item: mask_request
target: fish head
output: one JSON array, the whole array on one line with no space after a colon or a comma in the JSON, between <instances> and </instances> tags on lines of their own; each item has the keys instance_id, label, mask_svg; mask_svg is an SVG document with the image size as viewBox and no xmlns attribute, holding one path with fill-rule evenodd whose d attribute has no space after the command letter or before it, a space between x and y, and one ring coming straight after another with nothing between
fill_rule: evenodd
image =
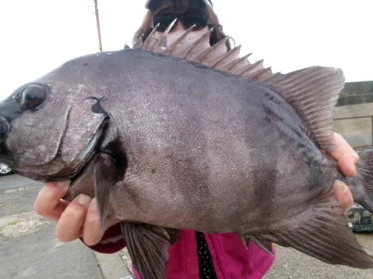
<instances>
[{"instance_id":1,"label":"fish head","mask_svg":"<svg viewBox=\"0 0 373 279\"><path fill-rule=\"evenodd\" d=\"M95 93L95 82L90 85L90 78L84 79L84 61L74 61L68 62L45 76L33 82L28 83L18 88L6 99L0 103L0 160L8 164L16 172L24 176L41 181L68 179L75 176L79 171L93 155L102 135L107 123L108 115L99 107L99 99Z\"/></svg>"}]
</instances>

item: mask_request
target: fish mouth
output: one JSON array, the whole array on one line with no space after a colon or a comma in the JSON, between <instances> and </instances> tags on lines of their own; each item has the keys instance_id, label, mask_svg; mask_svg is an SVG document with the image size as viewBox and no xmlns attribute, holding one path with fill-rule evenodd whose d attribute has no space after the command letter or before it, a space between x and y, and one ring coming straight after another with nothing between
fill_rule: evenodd
<instances>
[{"instance_id":1,"label":"fish mouth","mask_svg":"<svg viewBox=\"0 0 373 279\"><path fill-rule=\"evenodd\" d=\"M0 162L4 163L10 166L11 166L15 163L14 162L6 145L5 142L0 140Z\"/></svg>"},{"instance_id":2,"label":"fish mouth","mask_svg":"<svg viewBox=\"0 0 373 279\"><path fill-rule=\"evenodd\" d=\"M10 125L8 121L3 117L0 114L0 161L10 166L14 163L11 156L10 157L10 152L6 144L6 138L8 133L10 129Z\"/></svg>"}]
</instances>

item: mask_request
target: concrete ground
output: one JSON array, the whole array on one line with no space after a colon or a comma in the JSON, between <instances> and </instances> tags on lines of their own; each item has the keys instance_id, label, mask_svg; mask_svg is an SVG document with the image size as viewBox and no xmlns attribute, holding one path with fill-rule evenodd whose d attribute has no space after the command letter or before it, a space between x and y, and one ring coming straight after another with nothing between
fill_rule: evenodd
<instances>
[{"instance_id":1,"label":"concrete ground","mask_svg":"<svg viewBox=\"0 0 373 279\"><path fill-rule=\"evenodd\" d=\"M373 279L373 269L365 269L365 270L347 267L345 266L329 265L295 250L291 248L286 248L276 245L277 254L277 258L274 265L270 271L265 277L264 279L336 279ZM370 255L373 255L373 233L369 234L356 234L357 237L360 243Z\"/></svg>"},{"instance_id":2,"label":"concrete ground","mask_svg":"<svg viewBox=\"0 0 373 279\"><path fill-rule=\"evenodd\" d=\"M15 175L0 177L0 279L20 279L24 278L33 279L86 279L127 279L131 278L128 268L129 257L124 251L111 255L99 254L88 249L79 241L64 244L56 239L54 233L55 223L43 218L32 211L34 201L41 184Z\"/></svg>"},{"instance_id":3,"label":"concrete ground","mask_svg":"<svg viewBox=\"0 0 373 279\"><path fill-rule=\"evenodd\" d=\"M130 260L125 250L115 254L107 255L95 253L88 249L79 241L68 243L63 243L56 240L54 234L55 224L39 216L32 211L33 203L38 192L41 184L15 175L0 177L0 279L20 279L24 278L33 279L73 279L77 278L102 279L117 279L132 278L128 268ZM265 279L312 279L316 278L331 279L373 279L373 270L361 270L340 266L328 265L294 250L277 246L277 259L273 268L265 277ZM373 234L358 234L357 236L366 250L373 255Z\"/></svg>"}]
</instances>

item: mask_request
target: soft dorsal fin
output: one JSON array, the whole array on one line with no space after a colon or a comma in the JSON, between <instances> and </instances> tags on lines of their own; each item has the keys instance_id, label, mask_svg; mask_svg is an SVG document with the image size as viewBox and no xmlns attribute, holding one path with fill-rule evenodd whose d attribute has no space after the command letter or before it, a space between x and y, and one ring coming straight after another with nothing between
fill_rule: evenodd
<instances>
[{"instance_id":1,"label":"soft dorsal fin","mask_svg":"<svg viewBox=\"0 0 373 279\"><path fill-rule=\"evenodd\" d=\"M342 70L329 67L311 67L285 74L278 74L266 79L263 83L270 85L273 90L278 93L290 103L305 122L313 138L320 148L327 150L331 150L334 145L334 139L332 131L333 125L333 109L337 102L340 93L344 86L344 76Z\"/></svg>"},{"instance_id":2,"label":"soft dorsal fin","mask_svg":"<svg viewBox=\"0 0 373 279\"><path fill-rule=\"evenodd\" d=\"M166 38L169 31L175 23L174 20L159 39L154 36L157 27L154 28L147 38L143 42L137 41L133 48L137 48L148 51L165 54L206 65L212 68L228 72L239 76L243 76L252 79L259 80L263 80L273 75L270 68L264 68L262 59L252 65L247 59L250 54L242 57L239 56L240 46L222 54L221 48L222 49L229 38L225 38L218 43L206 49L204 45L206 41L210 36L212 29L209 29L198 38L191 43L188 36L193 30L195 26L191 26L170 45L166 46Z\"/></svg>"}]
</instances>

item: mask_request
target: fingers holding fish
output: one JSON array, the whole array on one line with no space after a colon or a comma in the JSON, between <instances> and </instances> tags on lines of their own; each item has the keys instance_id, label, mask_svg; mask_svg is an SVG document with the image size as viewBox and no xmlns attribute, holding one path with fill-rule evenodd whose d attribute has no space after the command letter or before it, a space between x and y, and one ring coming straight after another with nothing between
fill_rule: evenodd
<instances>
[{"instance_id":1,"label":"fingers holding fish","mask_svg":"<svg viewBox=\"0 0 373 279\"><path fill-rule=\"evenodd\" d=\"M102 239L105 232L105 228L101 228L99 215L98 212L98 208L97 201L98 200L94 199L90 202L88 209L85 219L84 224L84 228L82 233L82 237L85 244L89 246L92 246L100 242L101 238Z\"/></svg>"},{"instance_id":2,"label":"fingers holding fish","mask_svg":"<svg viewBox=\"0 0 373 279\"><path fill-rule=\"evenodd\" d=\"M63 212L69 203L61 199L66 195L69 185L69 181L60 181L58 182L50 182L44 185L38 194L34 204L34 208L35 212L49 219L57 221L60 217Z\"/></svg>"},{"instance_id":3,"label":"fingers holding fish","mask_svg":"<svg viewBox=\"0 0 373 279\"><path fill-rule=\"evenodd\" d=\"M338 165L343 174L349 177L355 177L356 175L356 169L355 164L358 162L359 158L356 153L346 153L342 155L338 161Z\"/></svg>"},{"instance_id":4,"label":"fingers holding fish","mask_svg":"<svg viewBox=\"0 0 373 279\"><path fill-rule=\"evenodd\" d=\"M50 182L45 184L40 191L34 204L34 210L39 214L51 220L57 221L56 230L56 237L62 241L71 241L79 237L80 237L91 198L83 194L79 195L70 203L62 199L68 191L69 185L69 181L60 181L58 182Z\"/></svg>"},{"instance_id":5,"label":"fingers holding fish","mask_svg":"<svg viewBox=\"0 0 373 279\"><path fill-rule=\"evenodd\" d=\"M88 196L84 194L80 194L70 203L68 205L62 213L57 223L55 233L57 238L61 241L67 242L72 241L80 237L83 231L85 221L87 212L92 199Z\"/></svg>"},{"instance_id":6,"label":"fingers holding fish","mask_svg":"<svg viewBox=\"0 0 373 279\"><path fill-rule=\"evenodd\" d=\"M343 209L347 210L352 207L354 201L353 198L352 194L347 185L341 181L337 180L336 180L333 186L333 189L336 196L340 204Z\"/></svg>"},{"instance_id":7,"label":"fingers holding fish","mask_svg":"<svg viewBox=\"0 0 373 279\"><path fill-rule=\"evenodd\" d=\"M119 220L114 218L108 218L105 223L104 227L102 227L98 210L98 204L96 198L93 198L89 205L87 213L85 218L83 230L82 234L83 242L88 246L92 246L97 244L104 239L104 235L108 230L108 229L116 224L118 224Z\"/></svg>"},{"instance_id":8,"label":"fingers holding fish","mask_svg":"<svg viewBox=\"0 0 373 279\"><path fill-rule=\"evenodd\" d=\"M359 157L356 152L340 134L334 132L334 137L336 145L336 149L329 153L338 161L338 165L341 171L345 176L350 177L356 177L356 168L355 164L359 161ZM333 186L334 191L341 206L346 210L347 210L352 206L354 201L350 190L346 184L341 181L337 180Z\"/></svg>"},{"instance_id":9,"label":"fingers holding fish","mask_svg":"<svg viewBox=\"0 0 373 279\"><path fill-rule=\"evenodd\" d=\"M78 196L70 203L62 199L67 193L69 185L69 181L63 181L61 182L50 182L44 185L37 197L34 206L34 210L39 214L49 219L57 221L56 230L56 237L62 241L71 241L81 236L81 234L90 202L91 202L91 198L83 194Z\"/></svg>"},{"instance_id":10,"label":"fingers holding fish","mask_svg":"<svg viewBox=\"0 0 373 279\"><path fill-rule=\"evenodd\" d=\"M100 217L98 211L98 206L96 198L94 198L89 201L87 208L75 207L76 208L71 207L73 217L64 214L61 218L56 229L60 230L59 233L65 237L67 236L64 234L70 234L71 240L73 240L81 236L83 241L87 246L92 246L98 244L102 240L107 229L117 223L119 221L115 219L108 219L104 227L101 227ZM70 210L70 206L66 210ZM66 217L66 220L62 219Z\"/></svg>"},{"instance_id":11,"label":"fingers holding fish","mask_svg":"<svg viewBox=\"0 0 373 279\"><path fill-rule=\"evenodd\" d=\"M356 176L356 169L355 164L359 161L359 157L355 150L353 150L353 149L343 137L337 133L334 133L334 137L336 145L336 149L330 152L330 156L331 155L338 161L338 165L340 169L345 176L352 177Z\"/></svg>"}]
</instances>

